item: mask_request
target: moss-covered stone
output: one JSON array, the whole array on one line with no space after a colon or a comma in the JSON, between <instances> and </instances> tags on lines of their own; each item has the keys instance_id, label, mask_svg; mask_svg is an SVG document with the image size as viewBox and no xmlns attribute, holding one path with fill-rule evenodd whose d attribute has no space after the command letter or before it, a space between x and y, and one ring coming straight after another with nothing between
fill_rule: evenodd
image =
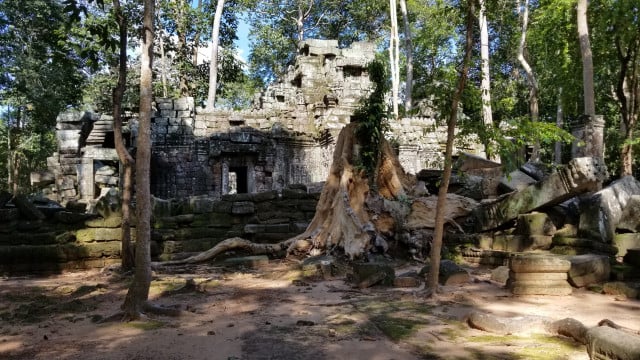
<instances>
[{"instance_id":1,"label":"moss-covered stone","mask_svg":"<svg viewBox=\"0 0 640 360\"><path fill-rule=\"evenodd\" d=\"M87 228L85 229L81 229L76 232L76 237L77 241L82 243L86 242L101 241L110 241L115 240L119 241L122 239L121 228ZM132 232L131 235L133 240L135 240L135 232Z\"/></svg>"},{"instance_id":2,"label":"moss-covered stone","mask_svg":"<svg viewBox=\"0 0 640 360\"><path fill-rule=\"evenodd\" d=\"M122 222L122 217L118 216L112 216L107 218L101 218L103 217L92 219L86 220L84 224L88 227L97 228L101 227L108 228L116 228L121 226ZM132 223L136 223L133 220Z\"/></svg>"}]
</instances>

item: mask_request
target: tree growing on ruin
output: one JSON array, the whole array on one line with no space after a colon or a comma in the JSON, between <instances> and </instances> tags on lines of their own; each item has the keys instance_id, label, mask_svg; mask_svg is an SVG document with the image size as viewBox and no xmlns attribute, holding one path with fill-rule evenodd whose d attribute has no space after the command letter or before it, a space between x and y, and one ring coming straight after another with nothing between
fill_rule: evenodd
<instances>
[{"instance_id":1,"label":"tree growing on ruin","mask_svg":"<svg viewBox=\"0 0 640 360\"><path fill-rule=\"evenodd\" d=\"M388 204L388 200L395 200L404 198L414 186L415 178L404 173L390 143L384 137L384 133L387 128L388 109L384 100L387 89L386 85L387 75L384 65L378 62L371 62L367 68L372 82L376 85L370 96L353 115L352 122L342 129L337 140L331 167L316 208L316 213L306 230L300 235L277 244L257 244L241 238L233 238L225 240L207 251L183 260L171 261L164 264L196 263L209 260L231 249L243 248L255 254L275 254L283 250L289 253L318 254L341 249L349 259L362 258L370 252L385 252L389 246L386 240L393 235L397 227L396 219L397 215L396 209Z\"/></svg>"}]
</instances>

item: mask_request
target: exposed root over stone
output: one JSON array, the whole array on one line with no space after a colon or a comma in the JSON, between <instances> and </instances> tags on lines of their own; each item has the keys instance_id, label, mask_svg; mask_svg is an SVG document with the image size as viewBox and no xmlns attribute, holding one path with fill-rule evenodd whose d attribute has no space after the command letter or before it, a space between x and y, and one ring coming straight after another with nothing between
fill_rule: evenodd
<instances>
[{"instance_id":1,"label":"exposed root over stone","mask_svg":"<svg viewBox=\"0 0 640 360\"><path fill-rule=\"evenodd\" d=\"M589 328L579 321L573 318L567 318L554 321L548 318L539 316L505 317L501 317L491 314L477 312L473 312L468 316L467 321L470 327L489 332L505 335L519 335L537 333L551 335L551 336L560 335L571 338L577 342L584 345L588 344L588 335ZM607 319L603 319L598 323L597 327L606 326L632 334L640 334L637 331L620 326Z\"/></svg>"},{"instance_id":2,"label":"exposed root over stone","mask_svg":"<svg viewBox=\"0 0 640 360\"><path fill-rule=\"evenodd\" d=\"M361 257L371 250L384 252L389 248L386 238L393 236L398 227L398 215L394 211L394 207L385 205L387 201L403 196L415 185L415 177L405 174L390 144L385 139L381 141L379 159L373 183L360 166L359 153L360 146L355 135L357 124L353 122L342 129L338 138L330 171L317 205L315 215L304 233L276 244L254 243L248 240L237 237L227 239L206 251L182 260L169 261L153 265L174 265L200 263L210 260L230 250L243 249L255 254L281 255L286 251L286 256L295 253L320 254L337 248L342 249L349 258ZM369 187L372 182L375 192Z\"/></svg>"},{"instance_id":3,"label":"exposed root over stone","mask_svg":"<svg viewBox=\"0 0 640 360\"><path fill-rule=\"evenodd\" d=\"M176 308L171 308L155 305L147 301L143 306L143 312L135 319L128 316L126 312L119 312L105 318L100 321L100 323L114 322L117 321L126 322L141 319L145 319L150 315L164 316L175 317L179 317L188 313Z\"/></svg>"}]
</instances>

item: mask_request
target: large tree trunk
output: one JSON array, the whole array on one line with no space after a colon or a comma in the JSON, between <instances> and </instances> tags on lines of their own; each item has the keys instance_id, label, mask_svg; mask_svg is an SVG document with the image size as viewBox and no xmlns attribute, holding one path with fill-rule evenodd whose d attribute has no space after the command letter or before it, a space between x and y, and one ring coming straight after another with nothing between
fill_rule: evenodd
<instances>
[{"instance_id":1,"label":"large tree trunk","mask_svg":"<svg viewBox=\"0 0 640 360\"><path fill-rule=\"evenodd\" d=\"M633 147L632 143L638 115L640 95L637 73L638 63L637 65L640 38L636 37L632 38L628 44L624 44L625 48L624 51L621 38L617 34L615 41L618 59L620 63L620 71L618 75L616 90L616 96L620 105L621 115L620 134L623 141L620 154L621 158L620 176L633 175Z\"/></svg>"},{"instance_id":2,"label":"large tree trunk","mask_svg":"<svg viewBox=\"0 0 640 360\"><path fill-rule=\"evenodd\" d=\"M518 53L517 57L527 76L530 88L530 95L529 100L531 121L534 122L538 121L539 108L538 107L538 84L532 68L526 59L524 55L526 43L526 35L528 24L529 4L529 0L525 0L523 8L522 20L521 37L518 49ZM539 150L540 146L538 141L533 146L533 150L531 156L531 161L539 161Z\"/></svg>"},{"instance_id":3,"label":"large tree trunk","mask_svg":"<svg viewBox=\"0 0 640 360\"><path fill-rule=\"evenodd\" d=\"M120 6L120 0L114 0L113 5L115 14L119 29L120 47L118 69L118 82L113 92L114 139L116 151L124 169L122 192L122 221L121 230L122 236L121 265L123 270L131 270L134 266L134 253L131 242L131 218L130 214L131 196L132 190L131 185L132 167L134 163L133 158L127 150L125 144L122 134L122 100L126 84L127 60L127 22Z\"/></svg>"},{"instance_id":4,"label":"large tree trunk","mask_svg":"<svg viewBox=\"0 0 640 360\"><path fill-rule=\"evenodd\" d=\"M405 110L407 113L411 112L413 104L412 103L413 72L413 49L411 29L408 12L407 9L406 0L399 0L400 6L403 19L405 40L406 66L406 70L405 89L404 93L405 99L404 103L405 105Z\"/></svg>"},{"instance_id":5,"label":"large tree trunk","mask_svg":"<svg viewBox=\"0 0 640 360\"><path fill-rule=\"evenodd\" d=\"M126 317L130 319L138 319L144 311L148 297L151 279L150 240L151 231L150 226L151 215L150 192L150 154L151 150L150 127L152 100L153 96L152 87L152 72L154 28L153 29L154 0L144 0L143 33L141 48L140 98L139 123L139 133L137 138L136 171L136 208L137 214L135 268L134 278L129 288L123 307Z\"/></svg>"},{"instance_id":6,"label":"large tree trunk","mask_svg":"<svg viewBox=\"0 0 640 360\"><path fill-rule=\"evenodd\" d=\"M397 5L396 0L390 0L390 17L391 25L389 49L391 70L391 78L392 84L391 93L394 121L398 119L398 104L399 82L399 41L397 19Z\"/></svg>"},{"instance_id":7,"label":"large tree trunk","mask_svg":"<svg viewBox=\"0 0 640 360\"><path fill-rule=\"evenodd\" d=\"M213 110L215 106L215 100L217 88L218 64L219 32L222 13L224 6L224 0L217 0L217 5L212 28L212 47L209 78L209 87L206 108L208 110Z\"/></svg>"},{"instance_id":8,"label":"large tree trunk","mask_svg":"<svg viewBox=\"0 0 640 360\"><path fill-rule=\"evenodd\" d=\"M480 42L481 50L481 67L482 73L481 88L482 110L483 123L486 128L490 129L493 125L491 101L491 90L489 52L488 21L486 15L486 0L480 0L479 3L480 7L479 12ZM495 154L495 144L485 139L485 152L488 159L494 160L498 160Z\"/></svg>"},{"instance_id":9,"label":"large tree trunk","mask_svg":"<svg viewBox=\"0 0 640 360\"><path fill-rule=\"evenodd\" d=\"M595 114L595 96L593 74L593 63L591 47L590 43L587 16L588 0L578 0L577 5L577 27L579 39L583 69L584 110L585 114L591 116L593 121L593 117Z\"/></svg>"},{"instance_id":10,"label":"large tree trunk","mask_svg":"<svg viewBox=\"0 0 640 360\"><path fill-rule=\"evenodd\" d=\"M434 234L431 249L430 259L431 259L429 275L427 281L428 296L434 296L437 292L442 245L443 239L447 193L452 171L452 158L453 144L458 114L458 106L464 90L471 59L471 53L473 42L473 28L474 0L469 0L467 5L465 50L462 68L458 79L458 83L451 102L451 108L448 121L447 142L446 144L444 170L442 181L439 189L438 198L436 206L436 216Z\"/></svg>"}]
</instances>

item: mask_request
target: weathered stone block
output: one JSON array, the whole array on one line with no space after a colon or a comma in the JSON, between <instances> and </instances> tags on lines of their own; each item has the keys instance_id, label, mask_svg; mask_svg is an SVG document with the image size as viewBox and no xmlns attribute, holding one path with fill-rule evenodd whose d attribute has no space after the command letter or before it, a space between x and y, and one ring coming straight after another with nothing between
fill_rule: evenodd
<instances>
[{"instance_id":1,"label":"weathered stone block","mask_svg":"<svg viewBox=\"0 0 640 360\"><path fill-rule=\"evenodd\" d=\"M509 273L510 271L508 266L499 266L491 271L491 280L502 284L506 284L506 283L509 278Z\"/></svg>"},{"instance_id":2,"label":"weathered stone block","mask_svg":"<svg viewBox=\"0 0 640 360\"><path fill-rule=\"evenodd\" d=\"M532 253L521 253L519 254L512 254L510 257L510 262L509 266L511 270L517 273L538 272L544 273L545 272L558 272L565 273L569 271L571 264L571 262L560 256Z\"/></svg>"},{"instance_id":3,"label":"weathered stone block","mask_svg":"<svg viewBox=\"0 0 640 360\"><path fill-rule=\"evenodd\" d=\"M607 243L611 243L615 235L615 230L622 217L624 208L625 208L633 195L640 195L640 182L631 176L627 176L615 181L607 187L597 192L588 198L581 201L580 208L579 234L584 237L592 238Z\"/></svg>"},{"instance_id":4,"label":"weathered stone block","mask_svg":"<svg viewBox=\"0 0 640 360\"><path fill-rule=\"evenodd\" d=\"M13 221L18 219L19 216L19 212L17 208L6 208L4 209L0 209L0 222L4 223Z\"/></svg>"},{"instance_id":5,"label":"weathered stone block","mask_svg":"<svg viewBox=\"0 0 640 360\"><path fill-rule=\"evenodd\" d=\"M614 238L614 246L618 249L617 254L619 256L625 256L628 249L635 248L640 248L640 233L624 233L620 234L616 234Z\"/></svg>"},{"instance_id":6,"label":"weathered stone block","mask_svg":"<svg viewBox=\"0 0 640 360\"><path fill-rule=\"evenodd\" d=\"M629 199L626 205L623 210L621 217L616 227L617 229L621 229L634 232L640 232L640 195L632 195Z\"/></svg>"},{"instance_id":7,"label":"weathered stone block","mask_svg":"<svg viewBox=\"0 0 640 360\"><path fill-rule=\"evenodd\" d=\"M121 240L121 228L87 228L85 229L81 229L76 232L77 241L83 243L97 241L106 241ZM133 239L135 237L135 233L133 232L131 233Z\"/></svg>"},{"instance_id":8,"label":"weathered stone block","mask_svg":"<svg viewBox=\"0 0 640 360\"><path fill-rule=\"evenodd\" d=\"M451 260L445 260L440 261L439 276L439 283L444 286L464 284L470 282L470 276L467 270L464 269Z\"/></svg>"},{"instance_id":9,"label":"weathered stone block","mask_svg":"<svg viewBox=\"0 0 640 360\"><path fill-rule=\"evenodd\" d=\"M527 235L553 235L557 229L550 217L546 213L538 212L533 212L526 214L522 214L517 217L517 223L515 231L516 234Z\"/></svg>"},{"instance_id":10,"label":"weathered stone block","mask_svg":"<svg viewBox=\"0 0 640 360\"><path fill-rule=\"evenodd\" d=\"M378 283L385 286L392 286L395 278L395 272L393 268L389 263L379 262L369 262L365 263L361 262L356 262L352 264L353 269L354 283L357 284L367 283L362 287L367 287ZM374 282L370 284L369 282Z\"/></svg>"},{"instance_id":11,"label":"weathered stone block","mask_svg":"<svg viewBox=\"0 0 640 360\"><path fill-rule=\"evenodd\" d=\"M475 220L475 231L480 232L495 228L514 219L520 214L526 213L543 206L548 206L561 203L579 194L595 189L597 185L606 178L606 168L600 159L590 158L574 158L567 166L552 174L545 180L518 191L495 203L477 207L472 213Z\"/></svg>"},{"instance_id":12,"label":"weathered stone block","mask_svg":"<svg viewBox=\"0 0 640 360\"><path fill-rule=\"evenodd\" d=\"M575 287L584 287L592 284L599 283L609 280L611 268L610 265L610 258L607 256L591 254L587 254L583 255L570 256L568 259L571 263L571 267L568 273L569 282Z\"/></svg>"},{"instance_id":13,"label":"weathered stone block","mask_svg":"<svg viewBox=\"0 0 640 360\"><path fill-rule=\"evenodd\" d=\"M510 173L502 178L499 185L500 189L506 192L519 191L524 189L530 185L534 184L538 181L536 180L525 173L519 170L515 170Z\"/></svg>"},{"instance_id":14,"label":"weathered stone block","mask_svg":"<svg viewBox=\"0 0 640 360\"><path fill-rule=\"evenodd\" d=\"M255 206L253 202L245 201L238 201L233 203L232 208L232 214L241 215L246 215L255 213Z\"/></svg>"},{"instance_id":15,"label":"weathered stone block","mask_svg":"<svg viewBox=\"0 0 640 360\"><path fill-rule=\"evenodd\" d=\"M591 327L586 331L587 351L591 359L614 360L635 360L640 359L640 336L606 326Z\"/></svg>"},{"instance_id":16,"label":"weathered stone block","mask_svg":"<svg viewBox=\"0 0 640 360\"><path fill-rule=\"evenodd\" d=\"M256 193L252 194L252 200L256 202L262 202L277 199L278 197L278 192L275 190L271 191L268 191Z\"/></svg>"},{"instance_id":17,"label":"weathered stone block","mask_svg":"<svg viewBox=\"0 0 640 360\"><path fill-rule=\"evenodd\" d=\"M92 228L117 228L121 226L122 222L122 217L118 216L110 216L112 217L105 218L99 217L101 218L90 219L85 221L85 226ZM135 219L132 219L131 223L135 225Z\"/></svg>"},{"instance_id":18,"label":"weathered stone block","mask_svg":"<svg viewBox=\"0 0 640 360\"><path fill-rule=\"evenodd\" d=\"M618 281L616 282L609 282L604 284L603 289L603 293L611 295L621 295L626 297L630 299L636 299L640 294L640 290L636 287L632 286L628 283Z\"/></svg>"},{"instance_id":19,"label":"weathered stone block","mask_svg":"<svg viewBox=\"0 0 640 360\"><path fill-rule=\"evenodd\" d=\"M14 196L13 202L19 211L21 215L28 219L33 220L44 220L46 217L27 197L21 194Z\"/></svg>"}]
</instances>

